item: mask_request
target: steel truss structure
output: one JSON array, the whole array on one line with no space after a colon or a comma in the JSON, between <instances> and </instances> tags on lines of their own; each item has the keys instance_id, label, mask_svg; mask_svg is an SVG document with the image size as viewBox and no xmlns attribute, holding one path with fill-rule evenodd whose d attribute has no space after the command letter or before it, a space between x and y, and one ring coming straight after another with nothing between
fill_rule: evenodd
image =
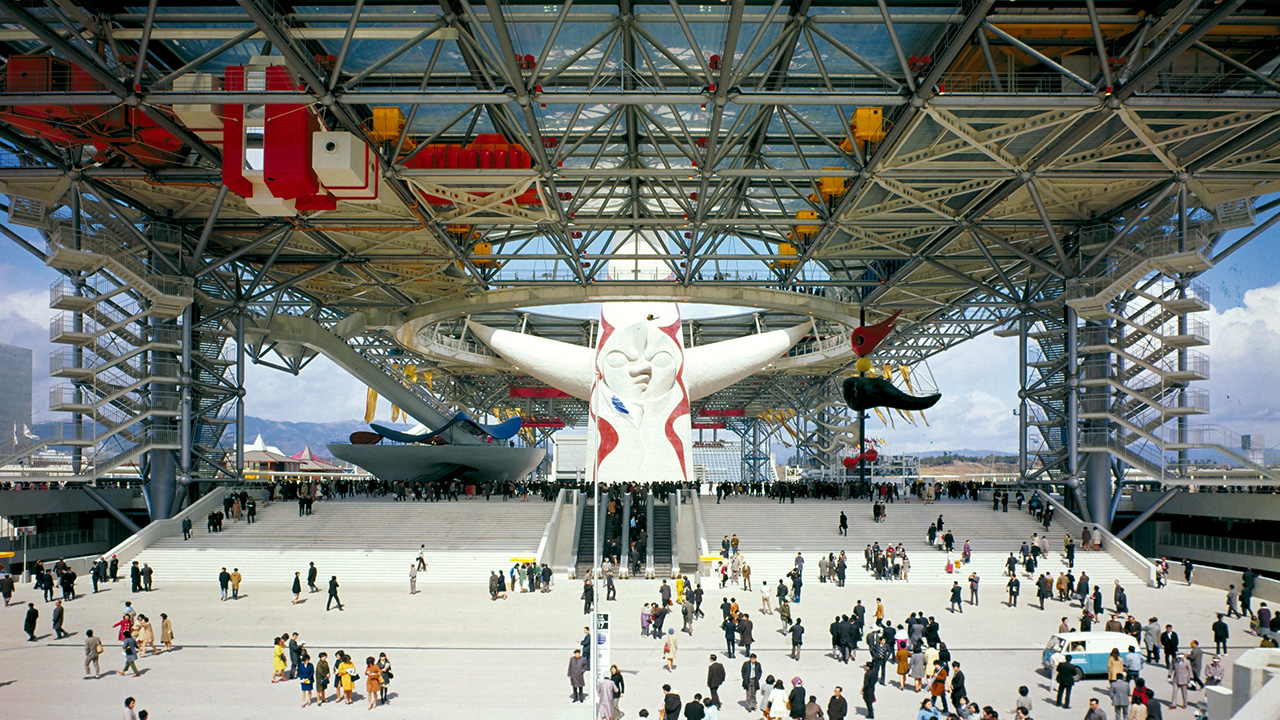
<instances>
[{"instance_id":1,"label":"steel truss structure","mask_svg":"<svg viewBox=\"0 0 1280 720\"><path fill-rule=\"evenodd\" d=\"M1063 367L1023 372L1024 395L1051 409L1040 417L1023 408L1024 438L1044 427L1048 450L1038 456L1023 443L1025 476L1073 484L1082 474L1081 447L1120 459L1124 414L1086 418L1079 413L1079 318L1068 300L1093 297L1121 253L1143 252L1155 238L1192 238L1201 264L1149 266L1108 300L1128 306L1141 299L1143 283L1168 281L1178 296L1199 273L1280 219L1272 214L1253 232L1223 247L1224 232L1254 223L1256 201L1280 176L1279 7L1256 0L1001 2L994 0L732 0L716 5L569 1L562 4L452 0L428 7L389 0L318 1L304 7L253 0L205 5L0 0L0 54L59 57L79 80L38 85L10 80L0 92L0 112L71 107L84 118L120 112L171 141L140 156L120 138L77 144L0 122L0 175L12 223L37 226L51 238L74 226L113 240L105 251L192 283L191 301L178 320L181 401L178 450L161 449L179 480L234 476L241 467L200 424L243 427L242 364L252 360L297 373L317 349L271 332L277 315L305 318L340 338L409 393L442 406L579 422L584 408L565 398L512 398L507 390L528 380L467 340L461 317L588 344L593 322L556 317L539 306L649 297L734 306L755 312L688 323L692 343L808 321L814 332L784 361L706 401L706 407L795 413L812 455L831 440L810 421L852 359L844 345L850 325L903 313L876 362L912 365L992 328L1063 344L1044 353ZM223 148L203 129L183 125L181 108L252 108L274 104L300 107L324 127L365 141L382 189L375 202L337 202L334 208L266 218L223 182ZM529 169L425 169L414 158L434 144L466 145L482 134L501 136L531 157ZM619 282L607 273L619 241L638 234L669 270L669 278ZM225 69L257 62L288 68L288 87L223 89ZM1105 519L1099 468L1086 484L1095 518ZM374 131L375 116L392 109L404 118L398 132ZM1109 436L1107 443L1081 446L1084 424ZM41 256L52 256L9 227L5 235ZM82 284L97 270L62 267Z\"/></svg>"}]
</instances>

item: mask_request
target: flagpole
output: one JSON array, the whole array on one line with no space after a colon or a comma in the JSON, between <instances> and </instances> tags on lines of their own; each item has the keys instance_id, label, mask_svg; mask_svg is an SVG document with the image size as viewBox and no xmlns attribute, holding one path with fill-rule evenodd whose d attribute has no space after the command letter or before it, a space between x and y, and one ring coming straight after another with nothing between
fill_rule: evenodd
<instances>
[{"instance_id":1,"label":"flagpole","mask_svg":"<svg viewBox=\"0 0 1280 720\"><path fill-rule=\"evenodd\" d=\"M593 472L592 478L594 503L592 508L593 516L593 565L591 573L592 589L592 606L590 636L591 642L589 650L590 656L592 685L588 689L591 697L591 719L595 720L598 715L599 658L598 644L599 621L599 590L594 581L598 576L601 564L600 549L600 504L599 483Z\"/></svg>"}]
</instances>

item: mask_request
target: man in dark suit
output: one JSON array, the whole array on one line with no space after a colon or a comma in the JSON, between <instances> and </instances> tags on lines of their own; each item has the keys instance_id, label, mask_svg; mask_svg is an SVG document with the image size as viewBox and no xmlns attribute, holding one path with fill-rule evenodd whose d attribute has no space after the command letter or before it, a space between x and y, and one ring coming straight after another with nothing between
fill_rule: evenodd
<instances>
[{"instance_id":1,"label":"man in dark suit","mask_svg":"<svg viewBox=\"0 0 1280 720\"><path fill-rule=\"evenodd\" d=\"M288 654L290 662L289 679L296 679L298 667L301 661L302 649L302 645L298 641L298 633L293 632L287 646Z\"/></svg>"},{"instance_id":2,"label":"man in dark suit","mask_svg":"<svg viewBox=\"0 0 1280 720\"><path fill-rule=\"evenodd\" d=\"M874 712L873 704L876 700L875 693L877 678L877 674L875 664L868 661L865 665L865 669L862 687L862 695L866 708L866 716L869 720L875 717Z\"/></svg>"},{"instance_id":3,"label":"man in dark suit","mask_svg":"<svg viewBox=\"0 0 1280 720\"><path fill-rule=\"evenodd\" d=\"M717 661L717 656L713 654L710 657L710 664L708 669L707 682L709 690L709 696L713 704L718 708L722 707L718 692L718 688L724 683L726 676L726 672L724 666Z\"/></svg>"},{"instance_id":4,"label":"man in dark suit","mask_svg":"<svg viewBox=\"0 0 1280 720\"><path fill-rule=\"evenodd\" d=\"M751 646L754 640L753 635L753 621L751 621L748 613L742 613L737 626L738 638L739 644L743 646L745 654L751 655Z\"/></svg>"},{"instance_id":5,"label":"man in dark suit","mask_svg":"<svg viewBox=\"0 0 1280 720\"><path fill-rule=\"evenodd\" d=\"M25 617L23 629L28 635L28 641L36 641L35 630L39 613L34 604L29 602L28 605L28 610Z\"/></svg>"},{"instance_id":6,"label":"man in dark suit","mask_svg":"<svg viewBox=\"0 0 1280 720\"><path fill-rule=\"evenodd\" d=\"M1063 661L1057 665L1055 676L1058 686L1055 704L1061 707L1069 708L1071 691L1074 685L1078 668L1072 662L1072 655L1067 655Z\"/></svg>"},{"instance_id":7,"label":"man in dark suit","mask_svg":"<svg viewBox=\"0 0 1280 720\"><path fill-rule=\"evenodd\" d=\"M1167 624L1164 631L1160 636L1160 642L1161 646L1164 651L1166 668L1170 667L1174 658L1176 657L1179 645L1179 639L1177 633L1173 631L1171 624Z\"/></svg>"},{"instance_id":8,"label":"man in dark suit","mask_svg":"<svg viewBox=\"0 0 1280 720\"><path fill-rule=\"evenodd\" d=\"M757 696L763 676L761 664L758 662L755 654L750 654L749 659L743 663L741 670L742 686L745 692L747 708L748 712L754 712L757 708Z\"/></svg>"},{"instance_id":9,"label":"man in dark suit","mask_svg":"<svg viewBox=\"0 0 1280 720\"><path fill-rule=\"evenodd\" d=\"M61 600L56 600L52 616L52 624L56 634L57 640L71 635L63 630L64 610Z\"/></svg>"},{"instance_id":10,"label":"man in dark suit","mask_svg":"<svg viewBox=\"0 0 1280 720\"><path fill-rule=\"evenodd\" d=\"M733 660L736 642L737 625L731 617L726 616L723 620L722 625L727 648L727 657Z\"/></svg>"},{"instance_id":11,"label":"man in dark suit","mask_svg":"<svg viewBox=\"0 0 1280 720\"><path fill-rule=\"evenodd\" d=\"M684 716L685 720L704 720L705 716L705 712L704 705L702 701L702 697L700 693L695 693L694 699L684 706Z\"/></svg>"},{"instance_id":12,"label":"man in dark suit","mask_svg":"<svg viewBox=\"0 0 1280 720\"><path fill-rule=\"evenodd\" d=\"M189 540L192 534L192 522L189 517L184 517L181 523L181 528L183 533L184 541Z\"/></svg>"},{"instance_id":13,"label":"man in dark suit","mask_svg":"<svg viewBox=\"0 0 1280 720\"><path fill-rule=\"evenodd\" d=\"M1219 613L1216 620L1212 625L1212 631L1214 636L1215 648L1215 652L1226 655L1226 643L1229 636L1229 632L1227 624L1223 621L1223 614Z\"/></svg>"},{"instance_id":14,"label":"man in dark suit","mask_svg":"<svg viewBox=\"0 0 1280 720\"><path fill-rule=\"evenodd\" d=\"M326 610L327 611L331 608L332 604L336 602L340 611L343 611L343 606L338 595L339 584L336 579L336 576L331 576L328 586L328 600Z\"/></svg>"},{"instance_id":15,"label":"man in dark suit","mask_svg":"<svg viewBox=\"0 0 1280 720\"><path fill-rule=\"evenodd\" d=\"M965 676L963 672L960 668L960 662L952 661L951 688L952 705L960 709L962 699L967 697L967 693L965 685Z\"/></svg>"},{"instance_id":16,"label":"man in dark suit","mask_svg":"<svg viewBox=\"0 0 1280 720\"><path fill-rule=\"evenodd\" d=\"M662 713L660 720L679 720L683 704L679 694L674 692L669 684L664 684L662 687L664 693Z\"/></svg>"}]
</instances>

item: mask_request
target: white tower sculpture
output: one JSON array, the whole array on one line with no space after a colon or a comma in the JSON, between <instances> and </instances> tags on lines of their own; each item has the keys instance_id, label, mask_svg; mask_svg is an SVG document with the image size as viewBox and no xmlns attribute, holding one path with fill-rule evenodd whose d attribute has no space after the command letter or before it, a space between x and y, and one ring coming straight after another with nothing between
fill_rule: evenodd
<instances>
[{"instance_id":1,"label":"white tower sculpture","mask_svg":"<svg viewBox=\"0 0 1280 720\"><path fill-rule=\"evenodd\" d=\"M601 304L600 328L594 349L469 323L474 334L516 368L572 396L589 401L588 480L604 482L684 482L691 470L691 427L690 402L712 394L748 376L786 353L810 328L806 324L686 349L678 304L658 302L610 302ZM671 272L663 260L645 257L658 251L648 239L637 234L619 244L609 267L610 281L671 280Z\"/></svg>"}]
</instances>

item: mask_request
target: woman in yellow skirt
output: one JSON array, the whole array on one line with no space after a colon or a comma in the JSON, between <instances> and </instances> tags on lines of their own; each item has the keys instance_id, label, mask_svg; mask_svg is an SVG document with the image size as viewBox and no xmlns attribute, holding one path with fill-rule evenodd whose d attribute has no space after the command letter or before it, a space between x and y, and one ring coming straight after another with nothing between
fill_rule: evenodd
<instances>
[{"instance_id":1,"label":"woman in yellow skirt","mask_svg":"<svg viewBox=\"0 0 1280 720\"><path fill-rule=\"evenodd\" d=\"M272 683L276 683L286 679L287 665L285 646L280 638L276 638L273 653L273 672Z\"/></svg>"},{"instance_id":2,"label":"woman in yellow skirt","mask_svg":"<svg viewBox=\"0 0 1280 720\"><path fill-rule=\"evenodd\" d=\"M336 670L346 704L352 704L352 696L354 685L355 676L353 674L354 670L354 666L349 656L343 654L339 660Z\"/></svg>"}]
</instances>

